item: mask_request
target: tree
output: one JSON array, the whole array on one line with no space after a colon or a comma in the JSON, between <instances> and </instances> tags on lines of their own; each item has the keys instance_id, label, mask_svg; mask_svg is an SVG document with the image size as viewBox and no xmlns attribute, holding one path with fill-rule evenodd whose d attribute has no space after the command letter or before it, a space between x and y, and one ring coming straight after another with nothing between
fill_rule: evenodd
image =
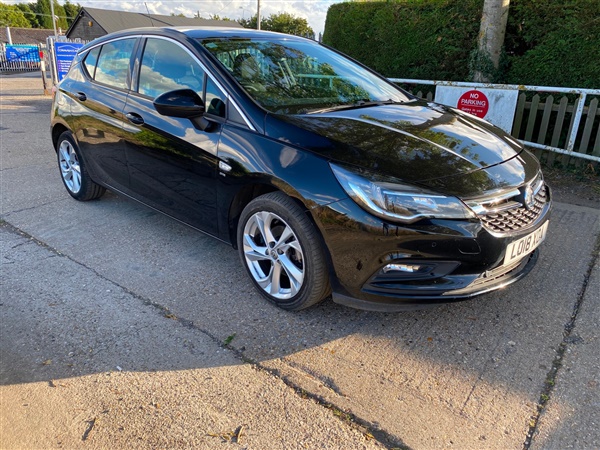
<instances>
[{"instance_id":1,"label":"tree","mask_svg":"<svg viewBox=\"0 0 600 450\"><path fill-rule=\"evenodd\" d=\"M480 29L478 37L478 45L471 58L471 70L474 82L494 82L495 74L499 71L500 59L503 47L507 24L510 0L484 0Z\"/></svg>"},{"instance_id":2,"label":"tree","mask_svg":"<svg viewBox=\"0 0 600 450\"><path fill-rule=\"evenodd\" d=\"M37 19L37 17L31 9L29 5L24 3L20 3L15 5L16 6L21 10L32 28L39 28L39 22Z\"/></svg>"},{"instance_id":3,"label":"tree","mask_svg":"<svg viewBox=\"0 0 600 450\"><path fill-rule=\"evenodd\" d=\"M221 17L217 14L213 14L215 15L210 15L210 20L228 21L232 21L233 20L227 17Z\"/></svg>"},{"instance_id":4,"label":"tree","mask_svg":"<svg viewBox=\"0 0 600 450\"><path fill-rule=\"evenodd\" d=\"M272 14L266 18L261 16L261 29L306 37L314 39L315 34L313 30L308 24L307 20L296 16L292 14L283 12L285 13ZM255 15L248 19L239 19L238 21L243 27L247 28L256 29L257 21L257 16Z\"/></svg>"},{"instance_id":5,"label":"tree","mask_svg":"<svg viewBox=\"0 0 600 450\"><path fill-rule=\"evenodd\" d=\"M29 5L32 10L36 15L40 28L51 29L53 28L51 13L50 4L48 0L37 0L37 3L30 3Z\"/></svg>"},{"instance_id":6,"label":"tree","mask_svg":"<svg viewBox=\"0 0 600 450\"><path fill-rule=\"evenodd\" d=\"M0 3L0 26L18 27L25 28L31 28L31 25L27 19L22 11L15 5L9 5Z\"/></svg>"},{"instance_id":7,"label":"tree","mask_svg":"<svg viewBox=\"0 0 600 450\"><path fill-rule=\"evenodd\" d=\"M70 27L73 22L79 13L81 9L81 5L77 3L77 4L72 3L68 0L66 0L63 6L65 12L67 24Z\"/></svg>"},{"instance_id":8,"label":"tree","mask_svg":"<svg viewBox=\"0 0 600 450\"><path fill-rule=\"evenodd\" d=\"M52 15L50 5L50 0L37 0L37 3L30 3L29 6L36 15L41 28L49 29L53 29ZM63 6L61 6L56 0L54 0L54 13L58 18L56 21L56 27L65 30L69 27L66 18L66 12Z\"/></svg>"}]
</instances>

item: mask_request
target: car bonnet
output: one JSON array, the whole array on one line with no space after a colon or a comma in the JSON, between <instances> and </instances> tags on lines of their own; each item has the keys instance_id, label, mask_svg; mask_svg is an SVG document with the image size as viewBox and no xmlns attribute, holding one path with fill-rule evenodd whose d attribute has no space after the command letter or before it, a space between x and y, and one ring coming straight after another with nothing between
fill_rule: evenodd
<instances>
[{"instance_id":1,"label":"car bonnet","mask_svg":"<svg viewBox=\"0 0 600 450\"><path fill-rule=\"evenodd\" d=\"M312 114L292 115L276 115L277 123L267 127L267 134L319 154L334 162L360 167L372 172L389 176L403 181L431 187L452 195L471 196L484 192L519 185L536 174L539 166L535 158L528 154L516 140L498 128L480 119L438 104L417 100L411 102Z\"/></svg>"}]
</instances>

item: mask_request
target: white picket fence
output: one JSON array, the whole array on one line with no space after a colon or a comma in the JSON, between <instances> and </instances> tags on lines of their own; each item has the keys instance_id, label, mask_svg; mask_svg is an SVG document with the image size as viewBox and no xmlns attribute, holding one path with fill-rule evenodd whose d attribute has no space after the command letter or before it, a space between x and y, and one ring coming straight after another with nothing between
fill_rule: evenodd
<instances>
[{"instance_id":1,"label":"white picket fence","mask_svg":"<svg viewBox=\"0 0 600 450\"><path fill-rule=\"evenodd\" d=\"M440 86L449 86L469 88L515 90L520 91L514 113L513 125L511 134L522 141L527 146L573 157L600 162L600 89L588 89L519 85L506 85L425 80L390 78L393 82L401 85L411 91L416 87L424 87L413 94L431 101L435 99L435 87ZM434 86L428 90L426 86Z\"/></svg>"}]
</instances>

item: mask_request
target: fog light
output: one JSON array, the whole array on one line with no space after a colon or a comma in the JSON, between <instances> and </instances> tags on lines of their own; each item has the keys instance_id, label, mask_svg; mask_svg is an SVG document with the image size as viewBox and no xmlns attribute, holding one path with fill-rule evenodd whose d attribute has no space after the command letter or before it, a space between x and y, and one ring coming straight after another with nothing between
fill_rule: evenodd
<instances>
[{"instance_id":1,"label":"fog light","mask_svg":"<svg viewBox=\"0 0 600 450\"><path fill-rule=\"evenodd\" d=\"M418 272L422 266L418 265L398 264L389 264L384 266L382 270L385 273L393 272L414 273Z\"/></svg>"}]
</instances>

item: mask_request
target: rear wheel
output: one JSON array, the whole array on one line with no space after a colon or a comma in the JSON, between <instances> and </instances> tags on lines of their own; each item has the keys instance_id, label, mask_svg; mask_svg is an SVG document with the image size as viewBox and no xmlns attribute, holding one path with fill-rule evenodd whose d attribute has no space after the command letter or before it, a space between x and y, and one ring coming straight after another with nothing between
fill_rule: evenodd
<instances>
[{"instance_id":1,"label":"rear wheel","mask_svg":"<svg viewBox=\"0 0 600 450\"><path fill-rule=\"evenodd\" d=\"M324 299L330 292L329 280L325 256L315 227L300 207L290 198L278 191L260 196L250 202L242 212L238 226L238 246L241 258L252 280L263 296L281 308L289 310L298 310L306 308Z\"/></svg>"},{"instance_id":2,"label":"rear wheel","mask_svg":"<svg viewBox=\"0 0 600 450\"><path fill-rule=\"evenodd\" d=\"M106 189L92 181L83 162L78 148L70 132L66 131L60 135L57 144L57 158L62 180L67 190L72 197L81 201L86 201L95 199L100 197L105 193Z\"/></svg>"}]
</instances>

